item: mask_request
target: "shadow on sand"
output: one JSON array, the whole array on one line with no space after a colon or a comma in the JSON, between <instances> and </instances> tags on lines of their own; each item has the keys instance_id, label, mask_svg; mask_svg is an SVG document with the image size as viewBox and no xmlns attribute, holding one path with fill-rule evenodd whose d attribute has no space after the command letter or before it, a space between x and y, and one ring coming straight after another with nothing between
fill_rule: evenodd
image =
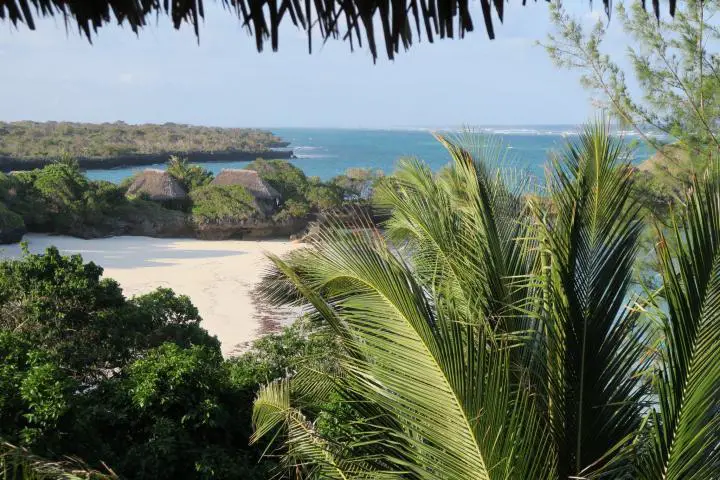
<instances>
[{"instance_id":1,"label":"shadow on sand","mask_svg":"<svg viewBox=\"0 0 720 480\"><path fill-rule=\"evenodd\" d=\"M92 261L101 266L107 268L129 269L172 265L177 260L182 260L204 258L217 258L228 257L247 254L243 251L220 249L197 249L197 241L190 239L159 239L144 237L121 237L86 240L59 236L37 235L26 235L24 240L28 241L31 253L42 253L47 247L55 245L61 252L68 254L80 254L85 261ZM0 258L18 258L21 254L20 245L8 245L0 249Z\"/></svg>"}]
</instances>

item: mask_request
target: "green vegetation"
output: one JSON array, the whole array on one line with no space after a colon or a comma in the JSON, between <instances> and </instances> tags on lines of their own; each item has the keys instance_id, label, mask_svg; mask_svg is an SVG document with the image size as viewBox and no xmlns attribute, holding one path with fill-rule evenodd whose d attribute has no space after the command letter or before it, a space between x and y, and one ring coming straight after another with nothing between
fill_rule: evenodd
<instances>
[{"instance_id":1,"label":"green vegetation","mask_svg":"<svg viewBox=\"0 0 720 480\"><path fill-rule=\"evenodd\" d=\"M627 7L619 1L615 7L615 13L624 31L632 40L628 50L629 69L623 69L618 61L602 51L607 25L601 20L591 29L583 28L583 22L571 16L559 4L551 3L551 18L557 32L549 37L546 49L558 66L580 71L583 85L591 91L599 102L623 124L635 129L645 142L658 150L658 157L642 166L644 179L638 187L642 195L653 202L662 215L668 204L677 200L677 194L691 187L694 175L703 173L720 146L720 82L717 41L720 37L715 18L720 11L718 3L693 0L679 5L675 18L658 20L646 12L638 1ZM649 129L666 135L676 143L669 148L647 133ZM641 94L634 96L628 86L630 79L639 85Z\"/></svg>"},{"instance_id":2,"label":"green vegetation","mask_svg":"<svg viewBox=\"0 0 720 480\"><path fill-rule=\"evenodd\" d=\"M231 227L252 218L268 224L294 219L307 219L309 215L338 209L344 205L368 202L354 191L364 180L342 176L327 182L321 182L316 178L308 179L301 170L282 160L255 160L250 166L260 171L261 177L285 195L283 202L273 212L259 207L253 196L242 186L226 186L210 185L213 175L201 166L190 164L186 158L172 157L168 163L168 172L189 191L189 200L162 203L150 201L142 195L128 196L126 192L136 177L128 178L119 185L104 181L90 181L80 169L78 163L66 156L63 160L38 169L10 174L0 174L0 241L7 243L17 242L26 231L34 232L64 234L87 238L117 235L176 236L206 235L204 227L210 225Z\"/></svg>"},{"instance_id":3,"label":"green vegetation","mask_svg":"<svg viewBox=\"0 0 720 480\"><path fill-rule=\"evenodd\" d=\"M7 231L16 231L14 230L24 231L25 226L23 220L22 216L10 210L4 205L0 203L0 230L4 232Z\"/></svg>"},{"instance_id":4,"label":"green vegetation","mask_svg":"<svg viewBox=\"0 0 720 480\"><path fill-rule=\"evenodd\" d=\"M366 234L328 227L319 243L273 260L277 270L265 281L266 298L277 304L305 304L337 346L337 362L326 369L304 368L266 384L254 403L255 440L274 438L285 465L294 466L302 478L526 479L609 478L660 479L705 479L719 476L720 326L718 314L720 243L720 167L715 166L695 182L671 234L679 240L673 247L661 232L655 237L663 290L633 292L631 280L645 218L634 196L633 178L620 140L610 137L606 126L593 126L553 160L548 188L549 202L528 200L521 186L505 183L504 176L460 145L441 139L454 160L448 171L436 177L421 161L406 160L392 179L379 185L376 198L392 211L384 236L368 224ZM320 428L318 409L330 399L351 412L345 416L345 434L330 436Z\"/></svg>"},{"instance_id":5,"label":"green vegetation","mask_svg":"<svg viewBox=\"0 0 720 480\"><path fill-rule=\"evenodd\" d=\"M106 472L106 466L123 479L165 479L202 478L264 480L277 473L277 462L259 462L263 447L249 447L252 401L261 383L304 365L327 363L332 351L325 338L314 333L310 323L302 321L277 334L267 335L245 354L227 361L222 358L217 340L200 327L199 314L188 298L164 289L129 299L124 297L116 282L102 277L102 268L84 261L78 256L66 257L49 248L43 255L27 255L21 260L0 262L0 478L10 478L2 467L15 468L31 461L47 469L60 470L67 457L82 458L84 467Z\"/></svg>"},{"instance_id":6,"label":"green vegetation","mask_svg":"<svg viewBox=\"0 0 720 480\"><path fill-rule=\"evenodd\" d=\"M199 165L191 165L186 158L182 158L172 155L167 163L167 171L182 184L185 189L189 192L194 189L207 185L213 180L213 174Z\"/></svg>"},{"instance_id":7,"label":"green vegetation","mask_svg":"<svg viewBox=\"0 0 720 480\"><path fill-rule=\"evenodd\" d=\"M260 215L253 196L241 185L208 185L191 191L193 221L201 224L206 223L219 223L226 222L231 223L241 222Z\"/></svg>"},{"instance_id":8,"label":"green vegetation","mask_svg":"<svg viewBox=\"0 0 720 480\"><path fill-rule=\"evenodd\" d=\"M41 169L9 175L0 173L0 204L12 213L13 224L22 234L26 231L65 234L86 238L111 235L132 234L165 234L183 233L185 220L183 214L140 199L127 199L123 188L106 181L89 181L75 163L54 163ZM6 243L19 240L14 237L5 237Z\"/></svg>"},{"instance_id":9,"label":"green vegetation","mask_svg":"<svg viewBox=\"0 0 720 480\"><path fill-rule=\"evenodd\" d=\"M325 183L316 178L308 178L301 169L283 160L265 160L259 159L250 163L247 168L257 171L261 178L266 181L283 196L284 203L283 207L275 216L276 221L291 218L301 218L312 212L327 212L337 210L346 205L366 204L372 192L373 187L382 176L382 172L356 168L350 169L343 175L338 176Z\"/></svg>"},{"instance_id":10,"label":"green vegetation","mask_svg":"<svg viewBox=\"0 0 720 480\"><path fill-rule=\"evenodd\" d=\"M305 201L304 195L308 185L308 179L301 169L287 162L280 160L269 160L257 159L247 165L247 169L258 171L259 176L279 192L284 200L300 200Z\"/></svg>"},{"instance_id":11,"label":"green vegetation","mask_svg":"<svg viewBox=\"0 0 720 480\"><path fill-rule=\"evenodd\" d=\"M375 170L364 168L348 168L345 174L334 177L331 182L345 193L345 199L357 201L366 200L372 197L373 190L384 177L384 173L380 170Z\"/></svg>"},{"instance_id":12,"label":"green vegetation","mask_svg":"<svg viewBox=\"0 0 720 480\"><path fill-rule=\"evenodd\" d=\"M0 263L0 465L32 472L42 468L109 471L128 479L215 478L407 478L411 479L578 478L706 479L718 476L720 363L720 331L715 317L720 237L720 167L712 167L686 194L670 236L655 232L658 289L636 289L633 284L641 238L649 229L635 190L636 173L625 162L624 145L602 125L591 127L552 162L547 196L533 196L479 159L493 159L441 138L453 158L453 165L436 175L419 160L406 160L392 177L357 172L327 184L306 178L284 208L308 208L313 187L365 202L368 196L390 214L383 233L368 223L350 231L331 221L308 247L273 260L275 268L263 281L264 300L274 305L301 304L310 315L278 334L266 336L240 357L223 360L217 341L201 328L198 312L188 298L163 289L127 300L115 281L101 278L103 269L76 256L63 258L56 250ZM254 208L246 189L206 185L190 190L196 212L219 218ZM58 201L75 203L79 181L68 163L43 172L34 172L0 182L2 199L16 189L55 184L63 193ZM288 193L293 188L285 178L303 179L292 169L270 161L264 172ZM343 190L354 179L363 186Z\"/></svg>"},{"instance_id":13,"label":"green vegetation","mask_svg":"<svg viewBox=\"0 0 720 480\"><path fill-rule=\"evenodd\" d=\"M107 158L125 156L155 155L234 152L259 153L284 144L281 139L266 131L247 129L194 126L170 123L159 125L148 124L140 125L129 125L123 122L96 124L65 122L0 122L0 157L19 159L52 159L67 155L77 158Z\"/></svg>"}]
</instances>

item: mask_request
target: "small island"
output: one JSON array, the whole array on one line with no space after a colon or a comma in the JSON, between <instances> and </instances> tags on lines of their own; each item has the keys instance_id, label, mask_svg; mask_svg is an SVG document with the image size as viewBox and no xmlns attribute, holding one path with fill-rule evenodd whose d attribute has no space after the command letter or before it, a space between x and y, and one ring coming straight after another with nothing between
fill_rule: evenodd
<instances>
[{"instance_id":1,"label":"small island","mask_svg":"<svg viewBox=\"0 0 720 480\"><path fill-rule=\"evenodd\" d=\"M101 124L66 122L42 122L22 121L18 122L0 122L0 171L27 170L43 167L64 156L75 158L82 169L102 169L128 167L164 163L170 155L182 156L193 162L204 162L238 160L253 160L257 158L292 158L292 150L287 148L289 144L271 132L257 129L196 126L175 123L131 125L121 121Z\"/></svg>"}]
</instances>

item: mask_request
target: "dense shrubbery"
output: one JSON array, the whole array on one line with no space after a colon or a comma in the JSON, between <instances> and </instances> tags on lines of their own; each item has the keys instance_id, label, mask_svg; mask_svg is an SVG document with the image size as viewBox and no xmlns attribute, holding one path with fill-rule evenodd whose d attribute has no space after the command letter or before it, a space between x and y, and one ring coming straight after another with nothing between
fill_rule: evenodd
<instances>
[{"instance_id":1,"label":"dense shrubbery","mask_svg":"<svg viewBox=\"0 0 720 480\"><path fill-rule=\"evenodd\" d=\"M189 192L195 189L209 184L213 179L213 173L198 165L190 164L186 158L182 158L172 155L167 163L167 171L182 184L185 189Z\"/></svg>"},{"instance_id":2,"label":"dense shrubbery","mask_svg":"<svg viewBox=\"0 0 720 480\"><path fill-rule=\"evenodd\" d=\"M0 203L21 217L23 229L34 232L67 234L84 238L132 233L147 234L162 232L163 228L172 227L174 232L180 230L184 221L181 214L142 199L128 199L125 195L125 188L105 181L89 181L76 164L69 162L57 162L41 169L9 175L0 174Z\"/></svg>"},{"instance_id":3,"label":"dense shrubbery","mask_svg":"<svg viewBox=\"0 0 720 480\"><path fill-rule=\"evenodd\" d=\"M210 223L229 222L233 223L245 220L260 215L253 196L243 187L238 185L207 185L191 191L192 209L192 217L194 222L199 224Z\"/></svg>"},{"instance_id":4,"label":"dense shrubbery","mask_svg":"<svg viewBox=\"0 0 720 480\"><path fill-rule=\"evenodd\" d=\"M303 217L312 211L319 212L335 210L349 203L355 204L368 201L372 193L373 188L382 176L382 172L356 168L350 169L343 175L338 176L327 182L322 182L316 177L308 178L301 169L283 160L265 160L259 159L250 163L247 168L257 171L260 176L282 194L284 201L283 207L274 217L279 220Z\"/></svg>"},{"instance_id":5,"label":"dense shrubbery","mask_svg":"<svg viewBox=\"0 0 720 480\"><path fill-rule=\"evenodd\" d=\"M189 165L186 159L172 158L168 165L169 170L190 192L191 204L186 214L140 198L127 198L125 192L133 179L129 179L118 185L104 181L89 181L75 161L65 159L40 169L8 175L0 173L0 231L5 242L15 242L24 231L66 234L85 238L127 234L156 235L188 235L192 233L191 225L242 221L251 218L266 219L267 213L259 209L250 193L240 186L211 186L212 174L198 165ZM309 212L332 209L342 205L345 198L344 192L334 184L308 180L300 170L284 161L255 161L251 166L263 169L263 178L288 196L271 219L279 221L291 218L305 218Z\"/></svg>"},{"instance_id":6,"label":"dense shrubbery","mask_svg":"<svg viewBox=\"0 0 720 480\"><path fill-rule=\"evenodd\" d=\"M257 171L260 177L267 182L280 193L284 201L291 200L305 200L304 193L307 187L308 183L307 177L302 170L286 161L280 160L268 160L258 159L248 164L246 168Z\"/></svg>"},{"instance_id":7,"label":"dense shrubbery","mask_svg":"<svg viewBox=\"0 0 720 480\"><path fill-rule=\"evenodd\" d=\"M168 171L189 190L190 202L179 211L142 198L127 198L125 194L133 178L127 179L118 185L105 181L89 181L76 162L66 158L43 168L9 175L0 173L0 231L4 242L15 242L24 231L65 234L87 238L122 234L157 235L189 235L193 233L192 226L224 223L232 224L252 218L267 221L281 221L307 217L310 213L334 210L348 203L364 202L368 199L362 192L370 191L378 177L361 170L325 183L316 178L307 178L301 170L285 161L277 160L255 160L248 167L258 171L261 177L283 194L283 201L272 215L258 207L251 194L240 186L211 186L212 174L201 166L189 164L187 159L173 157L168 163Z\"/></svg>"},{"instance_id":8,"label":"dense shrubbery","mask_svg":"<svg viewBox=\"0 0 720 480\"><path fill-rule=\"evenodd\" d=\"M4 204L0 204L0 230L4 231L11 230L23 230L25 227L23 219L20 215L8 209Z\"/></svg>"},{"instance_id":9,"label":"dense shrubbery","mask_svg":"<svg viewBox=\"0 0 720 480\"><path fill-rule=\"evenodd\" d=\"M0 122L0 156L4 156L22 159L29 158L56 158L65 153L76 157L95 158L142 154L159 154L171 152L219 152L232 151L255 152L265 151L282 143L281 139L269 132L253 129L246 129L193 126L169 123L161 125L129 125L122 122L95 124L64 122L24 122Z\"/></svg>"},{"instance_id":10,"label":"dense shrubbery","mask_svg":"<svg viewBox=\"0 0 720 480\"><path fill-rule=\"evenodd\" d=\"M330 182L343 192L344 200L353 201L361 201L371 199L374 189L384 177L384 173L380 170L374 170L366 168L349 168L344 174L334 177Z\"/></svg>"},{"instance_id":11,"label":"dense shrubbery","mask_svg":"<svg viewBox=\"0 0 720 480\"><path fill-rule=\"evenodd\" d=\"M259 340L252 349L237 358L223 360L217 340L200 327L200 316L188 298L163 289L127 300L115 281L101 278L103 268L82 261L79 256L63 257L54 248L41 255L27 255L21 260L0 263L0 439L27 448L51 461L72 455L82 458L91 466L102 470L104 463L122 477L131 479L236 478L264 480L271 477L279 466L273 461L260 462L263 445L250 447L252 401L259 384L313 362L332 363L332 345L305 321ZM337 424L331 413L323 415Z\"/></svg>"}]
</instances>

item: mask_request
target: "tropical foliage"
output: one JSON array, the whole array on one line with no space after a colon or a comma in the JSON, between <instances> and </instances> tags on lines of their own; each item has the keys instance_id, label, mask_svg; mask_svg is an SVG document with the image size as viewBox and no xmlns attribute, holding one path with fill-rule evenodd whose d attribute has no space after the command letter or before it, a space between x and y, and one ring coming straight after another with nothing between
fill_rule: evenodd
<instances>
[{"instance_id":1,"label":"tropical foliage","mask_svg":"<svg viewBox=\"0 0 720 480\"><path fill-rule=\"evenodd\" d=\"M172 155L166 164L167 171L183 185L186 191L190 191L196 188L207 185L213 180L213 173L197 164L189 164L188 159Z\"/></svg>"},{"instance_id":2,"label":"tropical foliage","mask_svg":"<svg viewBox=\"0 0 720 480\"><path fill-rule=\"evenodd\" d=\"M706 169L712 153L720 146L720 95L720 83L717 41L720 36L715 20L720 8L716 2L693 0L680 4L675 18L658 20L646 12L638 2L627 5L617 1L614 13L626 36L631 40L626 59L631 68L625 68L620 60L606 53L603 47L608 34L606 22L601 20L588 29L582 20L572 17L559 2L550 5L551 17L555 32L549 37L545 47L557 66L579 71L583 85L592 93L596 102L639 135L649 145L657 149L659 154L640 165L641 181L638 187L642 194L660 208L675 200L682 199L682 193L691 186L694 177ZM664 139L675 142L672 146L663 146ZM632 83L639 85L639 89L629 88Z\"/></svg>"},{"instance_id":3,"label":"tropical foliage","mask_svg":"<svg viewBox=\"0 0 720 480\"><path fill-rule=\"evenodd\" d=\"M245 221L251 218L262 216L257 206L254 198L242 185L209 185L195 189L191 192L192 208L192 218L195 223L232 223Z\"/></svg>"},{"instance_id":4,"label":"tropical foliage","mask_svg":"<svg viewBox=\"0 0 720 480\"><path fill-rule=\"evenodd\" d=\"M333 181L323 182L316 177L308 178L302 170L286 161L280 160L268 160L258 159L248 164L247 168L258 172L259 176L267 182L281 194L284 201L283 207L279 214L279 219L292 217L299 218L306 216L311 211L331 211L342 206L348 196L345 189Z\"/></svg>"},{"instance_id":5,"label":"tropical foliage","mask_svg":"<svg viewBox=\"0 0 720 480\"><path fill-rule=\"evenodd\" d=\"M207 152L263 152L284 143L270 132L261 130L196 126L168 123L161 125L146 124L142 125L131 125L121 122L97 124L66 122L0 122L0 156L16 159L52 159L67 155L78 158L107 158L119 156L146 155L160 155Z\"/></svg>"},{"instance_id":6,"label":"tropical foliage","mask_svg":"<svg viewBox=\"0 0 720 480\"><path fill-rule=\"evenodd\" d=\"M67 234L85 238L138 232L144 234L152 233L142 226L147 225L170 226L183 225L184 219L182 214L141 199L126 199L124 188L106 181L90 181L81 171L75 162L57 162L40 169L7 175L0 173L0 203L20 218L8 216L8 226L25 231Z\"/></svg>"},{"instance_id":7,"label":"tropical foliage","mask_svg":"<svg viewBox=\"0 0 720 480\"><path fill-rule=\"evenodd\" d=\"M266 385L257 396L254 409L255 440L281 437L277 450L301 478L343 478L496 479L565 478L710 479L720 476L720 399L720 325L717 305L720 256L720 172L715 165L695 180L669 234L656 233L661 282L658 292L635 288L631 279L645 217L633 193L632 171L621 141L609 135L606 125L591 126L552 161L544 198L528 194L528 185L494 165L498 153L476 143L440 137L454 161L440 177L418 160L405 160L395 178L378 186L377 199L392 212L384 235L368 224L363 231L332 227L324 230L310 247L273 260L275 268L264 285L268 300L279 304L294 303L309 306L312 320L338 345L335 360L320 368L302 368ZM328 434L316 407L331 398L338 399L352 420L343 434Z\"/></svg>"},{"instance_id":8,"label":"tropical foliage","mask_svg":"<svg viewBox=\"0 0 720 480\"><path fill-rule=\"evenodd\" d=\"M272 215L258 207L251 194L241 186L225 186L209 185L213 178L212 173L200 165L189 163L187 159L174 156L167 162L167 170L189 191L190 201L177 210L139 197L128 198L125 193L135 177L130 177L117 185L110 182L89 180L72 158L65 156L60 160L39 169L0 175L0 241L7 243L17 242L25 231L64 234L87 238L126 234L152 236L189 236L202 234L195 227L212 223L232 225L253 218L269 222L298 218L305 219L309 215L337 209L344 205L366 201L355 193L355 188L365 189L374 180L360 179L337 182L350 177L341 176L324 183L317 178L307 178L300 169L283 160L255 160L248 167L258 170L262 178L285 194L285 200Z\"/></svg>"},{"instance_id":9,"label":"tropical foliage","mask_svg":"<svg viewBox=\"0 0 720 480\"><path fill-rule=\"evenodd\" d=\"M303 366L319 365L331 353L325 337L317 334L302 321L276 334L269 334L245 353L229 360L223 360L217 340L200 327L201 317L188 298L165 289L126 299L115 281L102 277L102 268L82 261L79 256L65 257L53 248L42 254L0 263L0 477L4 480L74 478L183 479L200 478L266 480L278 466L273 460L259 462L265 445L250 447L252 401L261 383Z\"/></svg>"},{"instance_id":10,"label":"tropical foliage","mask_svg":"<svg viewBox=\"0 0 720 480\"><path fill-rule=\"evenodd\" d=\"M384 177L382 170L377 169L375 170L367 168L348 168L346 172L333 178L331 182L343 191L346 199L353 200L368 200L372 195L374 189L377 185Z\"/></svg>"}]
</instances>

